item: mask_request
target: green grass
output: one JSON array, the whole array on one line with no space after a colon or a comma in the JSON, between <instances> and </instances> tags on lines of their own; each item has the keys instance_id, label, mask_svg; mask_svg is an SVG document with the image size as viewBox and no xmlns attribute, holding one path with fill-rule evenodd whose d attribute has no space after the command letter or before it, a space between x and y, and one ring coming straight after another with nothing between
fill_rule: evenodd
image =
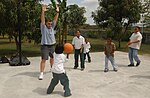
<instances>
[{"instance_id":1,"label":"green grass","mask_svg":"<svg viewBox=\"0 0 150 98\"><path fill-rule=\"evenodd\" d=\"M5 56L5 55L9 57L14 54L16 53L16 46L14 40L12 40L11 44L7 38L5 38L3 39L0 35L0 58L1 56ZM28 43L24 41L22 44L22 54L29 57L36 56L40 56L40 44L37 44L39 45L33 43L32 41L32 43ZM97 39L89 38L89 40L91 44L92 48L91 47L91 52L102 52L104 49L105 40L99 39ZM146 44L142 44L141 48L139 52L141 54L149 54L150 56L150 45ZM119 49L117 48L118 51L122 51L127 52L128 50L129 49L125 48L127 42L121 42L121 48ZM67 42L71 43L71 42L73 38L73 36L69 36L67 37L68 41ZM118 48L118 42L114 41L114 42Z\"/></svg>"}]
</instances>

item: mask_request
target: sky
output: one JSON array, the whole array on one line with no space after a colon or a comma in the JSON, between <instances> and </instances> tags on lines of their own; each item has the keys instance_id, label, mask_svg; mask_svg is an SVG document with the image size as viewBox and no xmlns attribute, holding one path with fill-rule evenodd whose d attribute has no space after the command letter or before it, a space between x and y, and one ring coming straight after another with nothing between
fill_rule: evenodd
<instances>
[{"instance_id":1,"label":"sky","mask_svg":"<svg viewBox=\"0 0 150 98\"><path fill-rule=\"evenodd\" d=\"M85 7L86 8L86 12L85 15L87 19L87 22L86 23L93 25L94 23L93 19L91 17L91 12L96 10L98 6L98 0L67 0L67 3L68 5L77 4L81 7ZM50 3L50 0L44 0L45 3Z\"/></svg>"}]
</instances>

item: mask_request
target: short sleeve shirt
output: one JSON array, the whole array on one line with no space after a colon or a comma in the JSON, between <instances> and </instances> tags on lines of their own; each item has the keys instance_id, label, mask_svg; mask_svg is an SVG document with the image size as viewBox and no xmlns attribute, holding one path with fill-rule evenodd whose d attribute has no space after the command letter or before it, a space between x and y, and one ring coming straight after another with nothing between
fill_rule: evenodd
<instances>
[{"instance_id":1,"label":"short sleeve shirt","mask_svg":"<svg viewBox=\"0 0 150 98\"><path fill-rule=\"evenodd\" d=\"M59 74L64 73L65 73L64 64L64 63L68 61L68 60L64 54L62 53L63 54L58 54L54 53L54 63L52 67L52 72Z\"/></svg>"},{"instance_id":2,"label":"short sleeve shirt","mask_svg":"<svg viewBox=\"0 0 150 98\"><path fill-rule=\"evenodd\" d=\"M56 43L55 36L54 26L54 22L53 21L52 26L49 30L46 26L47 25L42 25L42 23L40 27L41 29L42 38L41 41L41 45L52 45Z\"/></svg>"},{"instance_id":3,"label":"short sleeve shirt","mask_svg":"<svg viewBox=\"0 0 150 98\"><path fill-rule=\"evenodd\" d=\"M82 45L84 45L85 40L83 36L80 35L79 39L76 35L73 39L72 44L74 45L75 49L80 49Z\"/></svg>"},{"instance_id":4,"label":"short sleeve shirt","mask_svg":"<svg viewBox=\"0 0 150 98\"><path fill-rule=\"evenodd\" d=\"M86 53L90 51L91 46L89 42L86 43L85 41L84 46L84 53Z\"/></svg>"},{"instance_id":5,"label":"short sleeve shirt","mask_svg":"<svg viewBox=\"0 0 150 98\"><path fill-rule=\"evenodd\" d=\"M128 46L135 49L140 49L141 44L142 40L142 36L140 32L136 32L138 33L133 33L130 38L131 43L133 41L139 40L139 42L137 43L133 43L130 45Z\"/></svg>"}]
</instances>

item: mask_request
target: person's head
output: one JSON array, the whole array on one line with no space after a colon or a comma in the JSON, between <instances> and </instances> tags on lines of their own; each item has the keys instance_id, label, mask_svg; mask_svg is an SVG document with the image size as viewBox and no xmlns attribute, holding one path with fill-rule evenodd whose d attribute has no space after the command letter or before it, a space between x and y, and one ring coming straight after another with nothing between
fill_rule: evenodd
<instances>
[{"instance_id":1,"label":"person's head","mask_svg":"<svg viewBox=\"0 0 150 98\"><path fill-rule=\"evenodd\" d=\"M111 44L112 40L111 38L107 38L107 44Z\"/></svg>"},{"instance_id":2,"label":"person's head","mask_svg":"<svg viewBox=\"0 0 150 98\"><path fill-rule=\"evenodd\" d=\"M61 44L57 44L55 48L55 53L58 54L62 54L64 50L64 46Z\"/></svg>"},{"instance_id":3,"label":"person's head","mask_svg":"<svg viewBox=\"0 0 150 98\"><path fill-rule=\"evenodd\" d=\"M52 20L47 18L45 20L45 24L48 29L50 29L52 26Z\"/></svg>"},{"instance_id":4,"label":"person's head","mask_svg":"<svg viewBox=\"0 0 150 98\"><path fill-rule=\"evenodd\" d=\"M134 33L140 32L141 28L138 26L137 25L134 29Z\"/></svg>"},{"instance_id":5,"label":"person's head","mask_svg":"<svg viewBox=\"0 0 150 98\"><path fill-rule=\"evenodd\" d=\"M85 42L88 42L88 38L85 38Z\"/></svg>"},{"instance_id":6,"label":"person's head","mask_svg":"<svg viewBox=\"0 0 150 98\"><path fill-rule=\"evenodd\" d=\"M80 31L77 31L76 34L77 37L81 36L80 35Z\"/></svg>"}]
</instances>

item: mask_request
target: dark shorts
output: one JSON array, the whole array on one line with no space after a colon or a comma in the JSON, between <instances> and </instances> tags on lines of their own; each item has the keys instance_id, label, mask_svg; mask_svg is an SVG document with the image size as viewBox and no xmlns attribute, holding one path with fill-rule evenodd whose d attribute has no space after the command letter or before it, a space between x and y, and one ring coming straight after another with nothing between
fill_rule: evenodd
<instances>
[{"instance_id":1,"label":"dark shorts","mask_svg":"<svg viewBox=\"0 0 150 98\"><path fill-rule=\"evenodd\" d=\"M48 60L49 56L51 57L49 58L53 58L53 54L55 49L55 45L41 45L41 55L42 59L47 60Z\"/></svg>"}]
</instances>

